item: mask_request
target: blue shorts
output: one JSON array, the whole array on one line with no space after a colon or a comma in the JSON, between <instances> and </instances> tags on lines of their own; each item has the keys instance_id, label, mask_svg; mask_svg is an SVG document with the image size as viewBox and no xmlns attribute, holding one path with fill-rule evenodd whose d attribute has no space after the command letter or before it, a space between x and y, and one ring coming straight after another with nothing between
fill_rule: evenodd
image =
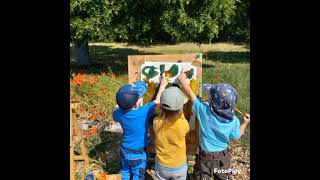
<instances>
[{"instance_id":1,"label":"blue shorts","mask_svg":"<svg viewBox=\"0 0 320 180\"><path fill-rule=\"evenodd\" d=\"M147 156L144 150L145 149L136 150L132 150L122 147L120 147L121 166L121 170L122 180L130 180L131 175L132 177L132 179L135 180L139 180L144 179L145 175L146 169Z\"/></svg>"}]
</instances>

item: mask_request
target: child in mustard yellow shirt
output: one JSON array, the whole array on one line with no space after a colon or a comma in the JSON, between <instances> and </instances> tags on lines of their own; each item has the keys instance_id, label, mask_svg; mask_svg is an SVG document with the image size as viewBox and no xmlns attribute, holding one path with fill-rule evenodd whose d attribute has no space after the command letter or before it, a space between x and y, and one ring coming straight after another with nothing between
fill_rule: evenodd
<instances>
[{"instance_id":1,"label":"child in mustard yellow shirt","mask_svg":"<svg viewBox=\"0 0 320 180\"><path fill-rule=\"evenodd\" d=\"M187 167L186 147L185 136L189 130L189 126L188 122L184 116L183 111L183 106L188 100L184 95L182 91L178 87L172 86L164 90L160 98L160 115L154 119L153 125L153 129L155 133L155 142L156 156L155 165L156 179L159 180L173 179L178 180L185 180L187 176L187 172L188 166Z\"/></svg>"}]
</instances>

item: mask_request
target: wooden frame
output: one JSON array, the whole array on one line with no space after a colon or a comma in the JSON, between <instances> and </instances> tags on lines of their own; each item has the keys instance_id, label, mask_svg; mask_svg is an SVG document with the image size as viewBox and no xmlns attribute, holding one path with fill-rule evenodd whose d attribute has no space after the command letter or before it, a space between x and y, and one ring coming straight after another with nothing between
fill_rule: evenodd
<instances>
[{"instance_id":1,"label":"wooden frame","mask_svg":"<svg viewBox=\"0 0 320 180\"><path fill-rule=\"evenodd\" d=\"M89 163L89 159L87 149L85 146L82 135L81 130L78 123L76 116L76 112L79 107L79 103L71 103L70 106L70 180L75 180L75 166L74 161L79 160L84 160L87 165ZM80 140L80 147L81 155L79 156L75 156L74 153L73 134L73 130L74 128L77 136Z\"/></svg>"},{"instance_id":2,"label":"wooden frame","mask_svg":"<svg viewBox=\"0 0 320 180\"><path fill-rule=\"evenodd\" d=\"M202 96L202 54L200 53L193 53L191 54L178 54L156 55L134 55L128 56L128 75L129 83L133 83L139 80L140 80L141 65L145 63L146 61L153 62L172 62L176 63L183 62L191 62L191 64L197 68L197 76L198 86L197 84L198 95ZM198 147L199 125L199 124L196 118L195 123L195 129L189 132L186 137L187 149L187 154L191 155L195 155ZM154 136L153 131L152 129L149 129L150 135L151 133L152 143L151 148L148 149L148 151L154 152L153 143Z\"/></svg>"},{"instance_id":3,"label":"wooden frame","mask_svg":"<svg viewBox=\"0 0 320 180\"><path fill-rule=\"evenodd\" d=\"M140 71L140 66L146 62L144 61L161 62L177 62L175 63L184 62L191 62L197 69L197 79L201 86L202 80L202 54L200 53L196 53L194 54L179 54L159 55L134 55L128 56L128 71L129 83L133 83L139 80L141 69ZM202 92L201 87L199 93L201 94Z\"/></svg>"},{"instance_id":4,"label":"wooden frame","mask_svg":"<svg viewBox=\"0 0 320 180\"><path fill-rule=\"evenodd\" d=\"M70 180L75 180L75 172L74 157L74 152L73 137L73 132L72 117L72 109L70 104Z\"/></svg>"}]
</instances>

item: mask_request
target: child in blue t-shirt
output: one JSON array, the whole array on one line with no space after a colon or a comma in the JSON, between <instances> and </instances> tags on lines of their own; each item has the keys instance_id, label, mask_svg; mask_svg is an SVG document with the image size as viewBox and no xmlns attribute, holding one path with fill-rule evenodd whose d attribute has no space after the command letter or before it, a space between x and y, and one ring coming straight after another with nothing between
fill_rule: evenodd
<instances>
[{"instance_id":1,"label":"child in blue t-shirt","mask_svg":"<svg viewBox=\"0 0 320 180\"><path fill-rule=\"evenodd\" d=\"M239 120L235 115L234 110L237 99L237 92L231 85L222 83L211 85L207 90L209 93L209 103L203 103L197 98L186 81L186 76L184 71L177 77L186 93L193 103L192 109L199 121L199 152L196 156L196 163L194 167L193 177L195 180L204 179L209 179L213 176L215 180L222 180L231 179L230 174L230 156L228 150L228 145L229 141L239 139L245 132L245 130L250 121L250 115L246 112L243 118L244 120L241 126Z\"/></svg>"},{"instance_id":2,"label":"child in blue t-shirt","mask_svg":"<svg viewBox=\"0 0 320 180\"><path fill-rule=\"evenodd\" d=\"M132 175L133 180L144 179L145 172L146 168L146 164L147 156L145 152L145 148L149 145L150 141L149 134L148 135L149 119L153 114L155 105L160 103L160 96L163 91L168 83L166 79L162 77L158 93L155 100L149 103L142 106L143 97L147 90L147 86L144 82L140 81L134 84L127 84L121 87L118 91L116 95L116 102L119 107L113 113L113 119L119 122L123 130L123 134L122 143L120 148L121 162L121 171L122 179L126 179L129 180Z\"/></svg>"}]
</instances>

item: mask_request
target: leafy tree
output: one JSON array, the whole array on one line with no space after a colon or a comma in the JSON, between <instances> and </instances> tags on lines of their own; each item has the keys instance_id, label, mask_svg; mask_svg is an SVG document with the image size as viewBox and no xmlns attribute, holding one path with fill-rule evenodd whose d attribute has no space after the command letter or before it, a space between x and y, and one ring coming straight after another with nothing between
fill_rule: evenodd
<instances>
[{"instance_id":1,"label":"leafy tree","mask_svg":"<svg viewBox=\"0 0 320 180\"><path fill-rule=\"evenodd\" d=\"M70 18L71 38L74 44L76 49L76 60L78 65L90 65L89 56L89 51L88 42L91 41L97 40L100 38L104 38L107 34L112 32L112 26L111 21L114 15L118 14L124 4L125 0L70 0Z\"/></svg>"},{"instance_id":2,"label":"leafy tree","mask_svg":"<svg viewBox=\"0 0 320 180\"><path fill-rule=\"evenodd\" d=\"M226 24L230 23L231 18L234 14L235 6L235 0L171 0L161 1L165 9L161 17L161 22L165 31L171 35L173 39L185 41L190 40L194 42L211 42L215 38L216 38L219 32Z\"/></svg>"},{"instance_id":3,"label":"leafy tree","mask_svg":"<svg viewBox=\"0 0 320 180\"><path fill-rule=\"evenodd\" d=\"M163 11L163 7L160 0L152 0L154 1L146 0L138 0L140 1L132 0L126 0L126 6L124 6L118 15L113 18L112 23L114 26L113 40L118 41L141 42L153 42L153 40L160 41L165 40L169 35L164 30L161 26L160 19L160 15L161 17Z\"/></svg>"},{"instance_id":4,"label":"leafy tree","mask_svg":"<svg viewBox=\"0 0 320 180\"><path fill-rule=\"evenodd\" d=\"M220 36L219 34L221 40L228 40L239 41L250 42L250 0L239 0L237 1L236 2L236 13L234 17L232 19L231 23L226 26L220 33Z\"/></svg>"}]
</instances>

